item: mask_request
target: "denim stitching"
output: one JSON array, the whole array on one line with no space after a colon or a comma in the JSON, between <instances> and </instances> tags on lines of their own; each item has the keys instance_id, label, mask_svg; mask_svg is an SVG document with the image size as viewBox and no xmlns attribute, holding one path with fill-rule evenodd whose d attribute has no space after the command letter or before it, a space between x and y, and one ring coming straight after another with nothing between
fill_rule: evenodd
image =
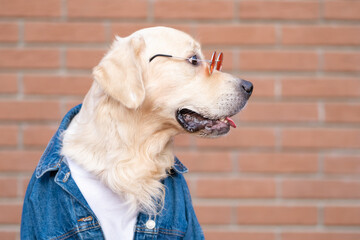
<instances>
[{"instance_id":1,"label":"denim stitching","mask_svg":"<svg viewBox=\"0 0 360 240\"><path fill-rule=\"evenodd\" d=\"M159 233L156 232L151 232L143 230L136 230L136 232L150 234L155 235Z\"/></svg>"},{"instance_id":2,"label":"denim stitching","mask_svg":"<svg viewBox=\"0 0 360 240\"><path fill-rule=\"evenodd\" d=\"M69 125L70 124L69 122L71 118L72 118L81 110L82 104L79 104L68 112L64 117L64 118L61 122L58 130L52 138L46 148L44 153L40 159L38 166L35 171L36 171L36 177L39 178L46 172L50 170L56 170L50 168L55 168L59 166L59 162L55 163L55 165L48 165L44 166L43 164L46 158L47 158L52 154L56 155L56 157L61 157L60 150L59 148L53 149L55 144L55 146L59 144L61 145L62 140L60 139L63 132Z\"/></svg>"},{"instance_id":3,"label":"denim stitching","mask_svg":"<svg viewBox=\"0 0 360 240\"><path fill-rule=\"evenodd\" d=\"M178 230L174 229L170 229L160 228L158 229L161 230L173 232L178 232L184 234L185 234L185 232Z\"/></svg>"},{"instance_id":4,"label":"denim stitching","mask_svg":"<svg viewBox=\"0 0 360 240\"><path fill-rule=\"evenodd\" d=\"M52 240L63 240L72 236L73 236L78 233L88 230L96 228L101 226L97 223L94 225L95 224L91 224L80 226L82 228L77 227L60 236L50 239ZM89 226L91 227L88 227Z\"/></svg>"},{"instance_id":5,"label":"denim stitching","mask_svg":"<svg viewBox=\"0 0 360 240\"><path fill-rule=\"evenodd\" d=\"M159 228L159 233L161 233L165 234L178 236L183 237L185 234L186 233L178 230L173 230L169 229Z\"/></svg>"},{"instance_id":6,"label":"denim stitching","mask_svg":"<svg viewBox=\"0 0 360 240\"><path fill-rule=\"evenodd\" d=\"M172 229L159 228L158 231L147 231L147 228L139 227L137 227L136 230L136 232L138 232L150 234L155 234L162 233L164 234L178 236L183 237L185 234L186 233L179 230L170 230Z\"/></svg>"},{"instance_id":7,"label":"denim stitching","mask_svg":"<svg viewBox=\"0 0 360 240\"><path fill-rule=\"evenodd\" d=\"M39 175L43 172L43 168L44 168L42 163L44 162L45 158L47 158L50 153L50 149L51 149L54 143L54 141L50 140L49 146L46 149L46 150L40 159L40 161L38 165L39 167L37 169L37 175Z\"/></svg>"}]
</instances>

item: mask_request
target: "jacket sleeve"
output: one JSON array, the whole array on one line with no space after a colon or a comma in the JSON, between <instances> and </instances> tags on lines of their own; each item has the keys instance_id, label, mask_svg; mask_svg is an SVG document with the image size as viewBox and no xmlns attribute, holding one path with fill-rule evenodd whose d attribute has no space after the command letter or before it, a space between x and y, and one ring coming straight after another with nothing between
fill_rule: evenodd
<instances>
[{"instance_id":1,"label":"jacket sleeve","mask_svg":"<svg viewBox=\"0 0 360 240\"><path fill-rule=\"evenodd\" d=\"M33 206L30 201L30 197L34 183L35 179L36 179L34 175L33 175L31 179L26 192L24 201L23 206L21 222L21 227L20 232L21 240L33 240L37 239L35 233L36 233L34 228L33 221L32 221L35 215L34 209Z\"/></svg>"},{"instance_id":2,"label":"jacket sleeve","mask_svg":"<svg viewBox=\"0 0 360 240\"><path fill-rule=\"evenodd\" d=\"M183 183L182 183L185 197L186 201L186 208L187 210L186 215L188 223L188 227L184 237L184 240L201 240L205 239L204 236L203 232L196 216L193 206L190 193L188 187L188 186L184 177L182 177L182 179Z\"/></svg>"}]
</instances>

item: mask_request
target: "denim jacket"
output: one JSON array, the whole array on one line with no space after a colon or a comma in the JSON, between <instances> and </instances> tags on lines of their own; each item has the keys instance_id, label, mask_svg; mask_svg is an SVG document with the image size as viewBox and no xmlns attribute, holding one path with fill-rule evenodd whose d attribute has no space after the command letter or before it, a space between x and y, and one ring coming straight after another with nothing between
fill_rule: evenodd
<instances>
[{"instance_id":1,"label":"denim jacket","mask_svg":"<svg viewBox=\"0 0 360 240\"><path fill-rule=\"evenodd\" d=\"M100 240L104 238L101 226L97 218L81 193L72 177L68 166L60 152L62 144L62 132L67 129L72 119L81 110L81 105L78 105L67 113L62 121L58 130L49 143L29 183L25 197L23 208L21 224L21 240L40 239L49 240L80 239L84 240L93 239ZM190 239L195 240L204 238L202 231L195 214L186 182L182 174L187 172L187 168L175 157L175 163L168 177L162 180L166 190L164 208L157 216L151 217L143 213L139 213L134 230L134 240L157 239L157 240L170 239L168 240ZM106 198L103 203L106 204Z\"/></svg>"}]
</instances>

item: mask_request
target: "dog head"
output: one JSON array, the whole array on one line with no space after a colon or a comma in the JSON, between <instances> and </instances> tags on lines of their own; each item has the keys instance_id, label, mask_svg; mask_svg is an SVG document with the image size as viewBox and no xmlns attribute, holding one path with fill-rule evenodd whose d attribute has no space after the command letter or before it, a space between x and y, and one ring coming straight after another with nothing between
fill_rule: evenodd
<instances>
[{"instance_id":1,"label":"dog head","mask_svg":"<svg viewBox=\"0 0 360 240\"><path fill-rule=\"evenodd\" d=\"M209 72L209 64L205 60L200 48L200 44L188 35L178 30L162 27L142 29L126 38L117 37L108 53L102 60L98 66L94 68L93 74L95 79L106 93L129 110L135 111L143 115L148 115L155 119L159 125L173 128L180 132L187 132L201 136L214 137L226 134L234 124L230 117L236 114L244 107L252 93L253 87L250 82L235 77L229 74L216 70Z\"/></svg>"}]
</instances>

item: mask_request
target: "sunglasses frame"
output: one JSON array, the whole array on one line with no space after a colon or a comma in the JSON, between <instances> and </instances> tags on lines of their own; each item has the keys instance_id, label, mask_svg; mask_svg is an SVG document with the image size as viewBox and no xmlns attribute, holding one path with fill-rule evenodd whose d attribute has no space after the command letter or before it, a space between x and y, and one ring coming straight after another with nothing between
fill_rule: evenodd
<instances>
[{"instance_id":1,"label":"sunglasses frame","mask_svg":"<svg viewBox=\"0 0 360 240\"><path fill-rule=\"evenodd\" d=\"M204 60L196 59L196 61L201 62L207 62L208 64L208 69L210 76L213 72L215 68L217 71L221 71L222 67L223 59L223 54L224 53L220 52L216 59L216 51L214 51L212 55L211 60ZM181 60L185 60L191 63L195 60L191 58L193 57L186 58L174 56L167 54L156 54L149 59L149 62L151 62L154 58L159 57L167 57Z\"/></svg>"},{"instance_id":2,"label":"sunglasses frame","mask_svg":"<svg viewBox=\"0 0 360 240\"><path fill-rule=\"evenodd\" d=\"M209 73L212 74L212 73L214 69L214 67L217 71L221 71L222 67L223 58L223 54L221 51L217 58L216 57L216 52L217 51L214 51L211 58L209 66ZM216 58L216 60L214 59Z\"/></svg>"}]
</instances>

